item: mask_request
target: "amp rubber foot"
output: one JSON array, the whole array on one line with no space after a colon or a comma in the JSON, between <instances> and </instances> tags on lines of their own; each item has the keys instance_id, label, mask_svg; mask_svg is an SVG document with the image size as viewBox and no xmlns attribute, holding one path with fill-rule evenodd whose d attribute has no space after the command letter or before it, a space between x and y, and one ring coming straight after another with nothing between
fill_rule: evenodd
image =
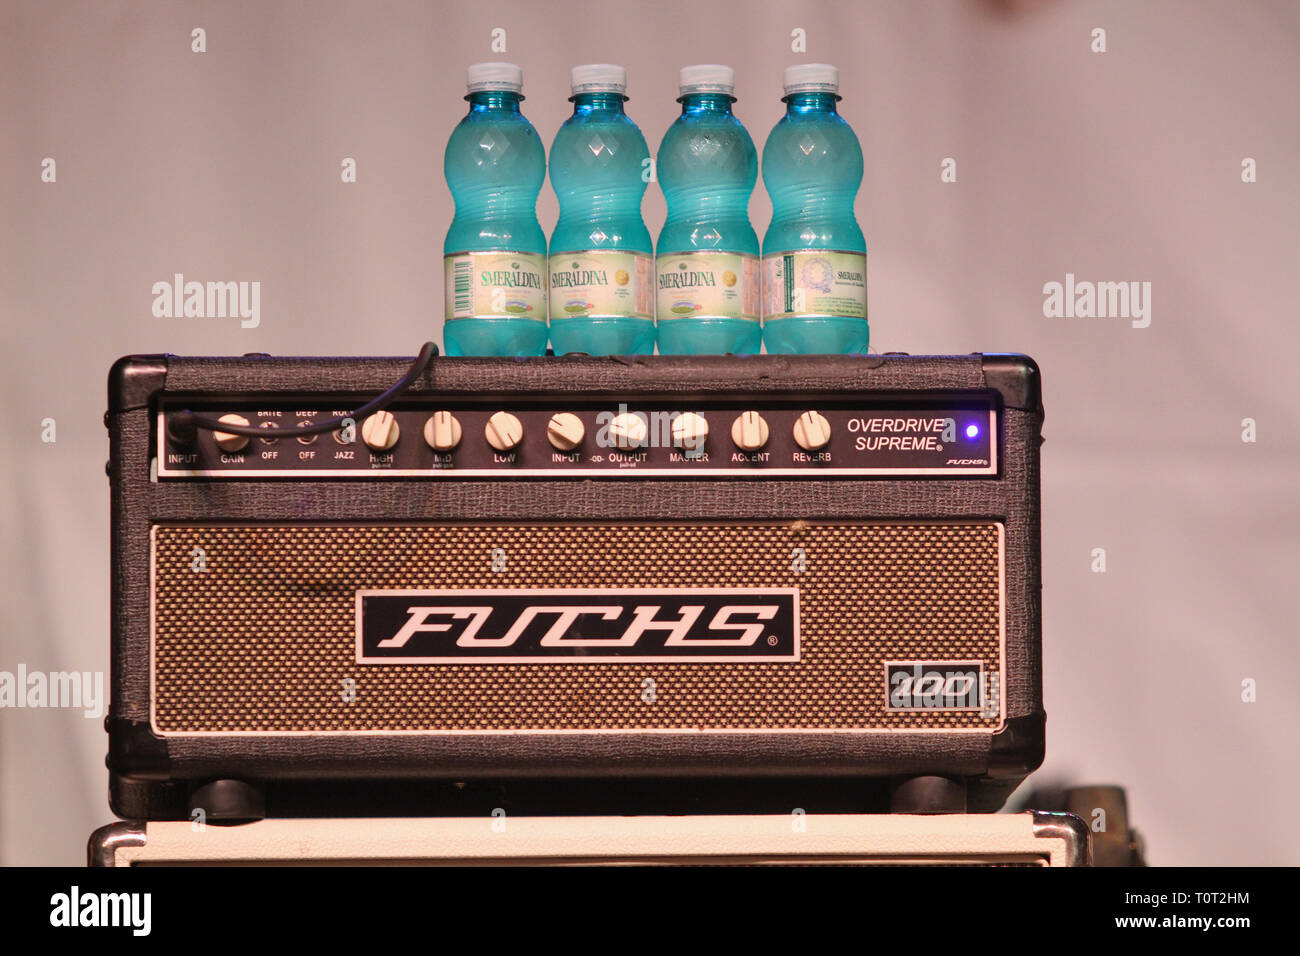
<instances>
[{"instance_id":1,"label":"amp rubber foot","mask_svg":"<svg viewBox=\"0 0 1300 956\"><path fill-rule=\"evenodd\" d=\"M194 818L196 811L202 812L204 823L216 825L235 825L260 820L266 817L265 799L261 789L247 782L230 779L219 779L198 787L191 794L189 800L190 816Z\"/></svg>"},{"instance_id":2,"label":"amp rubber foot","mask_svg":"<svg viewBox=\"0 0 1300 956\"><path fill-rule=\"evenodd\" d=\"M967 788L966 781L939 776L919 776L894 780L891 785L890 810L894 813L920 814L965 813L967 809Z\"/></svg>"}]
</instances>

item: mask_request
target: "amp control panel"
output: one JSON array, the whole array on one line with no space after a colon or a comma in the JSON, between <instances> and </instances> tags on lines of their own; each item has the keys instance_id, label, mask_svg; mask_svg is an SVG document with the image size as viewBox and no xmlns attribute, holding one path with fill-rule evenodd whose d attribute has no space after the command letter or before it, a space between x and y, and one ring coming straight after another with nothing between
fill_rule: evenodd
<instances>
[{"instance_id":1,"label":"amp control panel","mask_svg":"<svg viewBox=\"0 0 1300 956\"><path fill-rule=\"evenodd\" d=\"M158 479L371 478L664 478L990 476L998 474L999 410L992 398L927 400L913 395L783 399L768 395L748 401L686 400L523 401L428 397L404 399L357 422L346 417L365 397L269 399L166 398L155 416ZM267 428L303 428L336 418L346 419L335 430L292 437L254 437L202 429L185 441L168 434L167 418L185 408L237 425Z\"/></svg>"}]
</instances>

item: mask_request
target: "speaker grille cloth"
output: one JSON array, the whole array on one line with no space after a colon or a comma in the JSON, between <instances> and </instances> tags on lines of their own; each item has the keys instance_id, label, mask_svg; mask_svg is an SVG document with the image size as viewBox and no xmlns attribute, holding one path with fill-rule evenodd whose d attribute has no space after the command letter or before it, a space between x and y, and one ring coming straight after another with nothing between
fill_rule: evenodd
<instances>
[{"instance_id":1,"label":"speaker grille cloth","mask_svg":"<svg viewBox=\"0 0 1300 956\"><path fill-rule=\"evenodd\" d=\"M1000 531L998 524L700 523L608 523L320 525L159 525L154 528L154 721L158 732L731 729L997 729L1001 717L966 711L887 711L883 661L982 661L987 674L1001 673ZM800 594L801 660L779 663L360 665L355 660L355 592L360 589L642 587L798 587ZM654 679L654 702L642 700L646 677ZM804 549L805 571L794 571L798 548ZM347 680L355 681L355 701L345 701ZM494 554L504 557L504 571L493 571Z\"/></svg>"}]
</instances>

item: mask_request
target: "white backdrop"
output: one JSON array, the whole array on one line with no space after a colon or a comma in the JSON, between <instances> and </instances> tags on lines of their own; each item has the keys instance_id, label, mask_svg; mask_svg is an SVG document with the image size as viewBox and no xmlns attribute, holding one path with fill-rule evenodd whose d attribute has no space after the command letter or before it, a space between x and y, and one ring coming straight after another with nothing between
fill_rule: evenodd
<instances>
[{"instance_id":1,"label":"white backdrop","mask_svg":"<svg viewBox=\"0 0 1300 956\"><path fill-rule=\"evenodd\" d=\"M780 115L780 68L796 61L830 61L842 69L842 112L861 138L867 171L856 209L868 239L873 348L914 352L1025 351L1042 365L1046 399L1043 537L1048 758L1038 780L1123 783L1154 863L1300 863L1300 828L1286 824L1297 798L1297 537L1295 369L1300 205L1300 5L1294 2L774 2L201 3L46 2L0 2L0 310L0 396L8 413L0 476L1 671L108 670L108 510L103 384L110 362L123 353L409 354L441 329L441 241L452 212L440 165L445 139L463 111L463 68L475 60L511 59L525 68L525 110L548 144L567 112L569 65L612 60L630 68L629 112L654 149L676 113L676 69L694 62L725 62L738 69L738 113L760 145ZM70 710L0 709L0 863L78 863L90 830L109 820L102 725ZM153 318L151 285L179 271L191 279L262 282L261 321ZM1082 280L1151 282L1151 325L1137 329L1125 318L1045 318L1043 286L1070 273ZM663 198L653 185L643 207L653 235L663 222ZM760 184L750 208L760 235L771 210ZM538 208L548 233L557 212L548 184ZM492 28L506 29L506 54L489 50ZM357 183L340 182L344 157L357 160ZM956 160L957 182L940 182L943 159ZM191 52L192 29L206 30L206 53ZM807 53L791 52L794 29L806 30ZM1242 182L1243 159L1254 158L1258 181ZM1106 573L1092 571L1094 548L1106 549ZM1244 418L1256 421L1257 442L1242 442ZM1106 30L1106 52L1092 52L1094 28ZM55 160L56 182L42 182L44 159ZM1244 680L1256 681L1257 701L1242 701Z\"/></svg>"}]
</instances>

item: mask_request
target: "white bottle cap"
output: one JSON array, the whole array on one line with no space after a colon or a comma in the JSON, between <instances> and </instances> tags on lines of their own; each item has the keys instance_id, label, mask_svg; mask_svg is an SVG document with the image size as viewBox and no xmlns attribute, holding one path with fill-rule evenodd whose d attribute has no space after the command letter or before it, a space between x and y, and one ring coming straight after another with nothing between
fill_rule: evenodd
<instances>
[{"instance_id":1,"label":"white bottle cap","mask_svg":"<svg viewBox=\"0 0 1300 956\"><path fill-rule=\"evenodd\" d=\"M839 72L835 66L817 63L792 65L783 71L783 88L786 96L798 92L824 92L838 94Z\"/></svg>"},{"instance_id":2,"label":"white bottle cap","mask_svg":"<svg viewBox=\"0 0 1300 956\"><path fill-rule=\"evenodd\" d=\"M467 71L467 91L471 93L483 91L503 91L517 93L522 92L522 68L514 64L501 62L471 64Z\"/></svg>"},{"instance_id":3,"label":"white bottle cap","mask_svg":"<svg viewBox=\"0 0 1300 956\"><path fill-rule=\"evenodd\" d=\"M682 96L692 93L721 93L733 97L735 86L735 70L727 66L715 64L686 66L679 70L679 92Z\"/></svg>"},{"instance_id":4,"label":"white bottle cap","mask_svg":"<svg viewBox=\"0 0 1300 956\"><path fill-rule=\"evenodd\" d=\"M588 64L573 67L571 71L571 90L573 95L590 92L611 92L625 96L627 85L627 72L624 67L612 64Z\"/></svg>"}]
</instances>

